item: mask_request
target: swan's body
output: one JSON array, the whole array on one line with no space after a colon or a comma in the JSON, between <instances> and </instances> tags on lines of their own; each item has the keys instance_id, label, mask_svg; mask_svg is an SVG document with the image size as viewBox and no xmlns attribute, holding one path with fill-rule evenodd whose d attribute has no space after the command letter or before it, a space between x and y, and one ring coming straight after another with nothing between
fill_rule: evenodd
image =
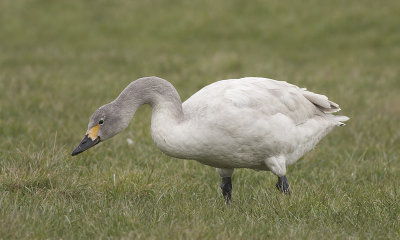
<instances>
[{"instance_id":1,"label":"swan's body","mask_svg":"<svg viewBox=\"0 0 400 240\"><path fill-rule=\"evenodd\" d=\"M313 148L320 140L336 126L342 125L349 118L342 116L335 116L331 114L340 110L337 104L330 101L325 96L313 93L288 83L264 78L247 78L218 81L203 88L192 96L182 104L178 94L173 86L168 82L159 78L152 77L139 79L133 82L125 88L116 100L98 109L90 121L88 133L95 127L99 126L98 135L101 140L111 137L126 127L140 105L148 103L153 107L151 127L152 138L158 147L166 154L177 158L192 159L217 168L228 186L234 168L247 168L261 170L270 170L279 177L279 181L286 181L286 166L292 164ZM99 119L103 119L105 123L117 115L115 122L108 125L111 130L97 124Z\"/></svg>"},{"instance_id":2,"label":"swan's body","mask_svg":"<svg viewBox=\"0 0 400 240\"><path fill-rule=\"evenodd\" d=\"M310 150L335 126L341 123L332 116L324 113L303 95L306 91L288 83L262 78L245 78L239 79L219 81L203 88L182 104L184 119L180 124L167 124L169 119L162 116L153 115L152 124L152 136L158 147L167 154L177 158L194 159L211 166L221 168L248 168L264 170L269 170L265 163L266 159L281 156L285 161L285 165L292 164Z\"/></svg>"}]
</instances>

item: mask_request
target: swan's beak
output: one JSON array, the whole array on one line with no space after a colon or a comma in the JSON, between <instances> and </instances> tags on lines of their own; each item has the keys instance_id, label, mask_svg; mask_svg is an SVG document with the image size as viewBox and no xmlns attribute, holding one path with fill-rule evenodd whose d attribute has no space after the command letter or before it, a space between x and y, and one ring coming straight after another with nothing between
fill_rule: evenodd
<instances>
[{"instance_id":1,"label":"swan's beak","mask_svg":"<svg viewBox=\"0 0 400 240\"><path fill-rule=\"evenodd\" d=\"M83 152L101 142L101 140L99 136L97 135L99 127L99 125L96 125L96 126L90 129L85 136L79 145L73 150L72 155L73 156Z\"/></svg>"}]
</instances>

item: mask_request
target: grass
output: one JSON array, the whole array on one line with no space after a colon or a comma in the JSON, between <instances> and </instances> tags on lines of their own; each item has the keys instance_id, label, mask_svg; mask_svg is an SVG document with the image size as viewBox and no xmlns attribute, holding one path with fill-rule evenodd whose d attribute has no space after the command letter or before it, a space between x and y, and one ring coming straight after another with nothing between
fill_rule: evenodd
<instances>
[{"instance_id":1,"label":"grass","mask_svg":"<svg viewBox=\"0 0 400 240\"><path fill-rule=\"evenodd\" d=\"M400 158L400 33L398 29L399 1L338 1L324 2L309 0L298 2L266 1L146 1L88 1L2 0L0 4L0 239L85 239L89 238L158 239L400 239ZM138 77L156 75L172 81L184 100L205 85L220 79L248 76L262 76L287 81L326 95L342 106L343 114L352 117L346 127L336 129L299 162L289 168L288 175L293 194L285 197L275 190L276 177L269 173L243 169L236 171L233 180L233 203L225 206L219 188L220 179L215 169L190 161L177 160L163 155L152 142L149 131L151 111L149 107L141 107L127 130L112 139L73 159L70 154L83 136L90 116L97 107L114 99L126 85ZM126 138L131 138L135 144L127 145Z\"/></svg>"}]
</instances>

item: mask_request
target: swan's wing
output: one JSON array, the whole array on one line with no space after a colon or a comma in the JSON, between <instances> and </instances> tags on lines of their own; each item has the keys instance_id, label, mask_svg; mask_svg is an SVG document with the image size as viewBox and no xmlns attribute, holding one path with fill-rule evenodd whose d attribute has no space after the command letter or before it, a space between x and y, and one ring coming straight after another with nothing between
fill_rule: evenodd
<instances>
[{"instance_id":1,"label":"swan's wing","mask_svg":"<svg viewBox=\"0 0 400 240\"><path fill-rule=\"evenodd\" d=\"M296 91L300 92L299 93L316 107L318 111L315 115L323 115L333 120L333 122L337 125L342 126L346 124L342 123L348 120L350 119L346 116L340 116L330 114L333 113L337 112L341 110L338 104L329 100L327 96L309 91L305 88L300 88L294 85L290 84L286 82L283 82L275 81L285 86L289 89L289 92ZM297 100L300 101L299 97Z\"/></svg>"},{"instance_id":2,"label":"swan's wing","mask_svg":"<svg viewBox=\"0 0 400 240\"><path fill-rule=\"evenodd\" d=\"M318 94L305 90L307 89L301 89L303 90L302 93L305 98L306 98L321 110L322 112L327 113L332 113L340 111L339 105L327 99L329 98L324 95Z\"/></svg>"},{"instance_id":3,"label":"swan's wing","mask_svg":"<svg viewBox=\"0 0 400 240\"><path fill-rule=\"evenodd\" d=\"M267 118L277 114L281 114L293 120L295 124L299 124L316 115L323 115L341 110L337 104L329 100L326 96L308 91L304 88L300 88L286 82L263 78L243 78L241 79L225 80L216 82L205 87L196 93L186 101L183 104L184 111L192 117L200 118L204 117L210 120L210 115L215 115L211 118L215 120L219 117L224 118L240 117L244 114L249 114L256 118Z\"/></svg>"}]
</instances>

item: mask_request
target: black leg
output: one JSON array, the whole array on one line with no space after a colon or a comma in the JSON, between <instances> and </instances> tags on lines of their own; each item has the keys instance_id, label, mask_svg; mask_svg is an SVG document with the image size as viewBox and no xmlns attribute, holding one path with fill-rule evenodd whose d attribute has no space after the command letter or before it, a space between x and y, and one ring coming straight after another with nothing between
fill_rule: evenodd
<instances>
[{"instance_id":1,"label":"black leg","mask_svg":"<svg viewBox=\"0 0 400 240\"><path fill-rule=\"evenodd\" d=\"M288 181L286 177L287 176L281 176L283 177L278 177L278 181L276 185L277 189L282 192L286 194L290 194L290 190Z\"/></svg>"},{"instance_id":2,"label":"black leg","mask_svg":"<svg viewBox=\"0 0 400 240\"><path fill-rule=\"evenodd\" d=\"M222 193L225 199L227 204L231 201L232 185L232 178L230 177L222 177L222 181L221 185Z\"/></svg>"}]
</instances>

